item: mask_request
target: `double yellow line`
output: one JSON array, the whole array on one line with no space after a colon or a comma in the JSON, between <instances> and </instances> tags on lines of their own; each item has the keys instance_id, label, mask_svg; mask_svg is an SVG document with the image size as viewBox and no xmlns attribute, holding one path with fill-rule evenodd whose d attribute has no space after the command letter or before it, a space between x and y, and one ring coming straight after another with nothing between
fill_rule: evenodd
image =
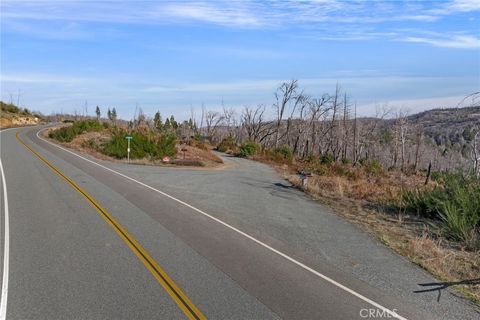
<instances>
[{"instance_id":1,"label":"double yellow line","mask_svg":"<svg viewBox=\"0 0 480 320\"><path fill-rule=\"evenodd\" d=\"M202 320L206 318L166 273L155 261L121 225L103 208L85 191L81 188L27 144L18 136L20 132L16 132L16 137L18 141L40 160L45 163L48 167L62 178L76 191L81 194L100 215L116 232L125 242L128 246L151 273L189 319Z\"/></svg>"}]
</instances>

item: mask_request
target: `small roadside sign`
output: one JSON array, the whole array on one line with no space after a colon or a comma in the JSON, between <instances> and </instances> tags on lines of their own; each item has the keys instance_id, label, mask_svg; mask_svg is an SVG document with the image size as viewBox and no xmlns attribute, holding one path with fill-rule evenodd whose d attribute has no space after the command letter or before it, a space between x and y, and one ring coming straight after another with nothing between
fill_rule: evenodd
<instances>
[{"instance_id":1,"label":"small roadside sign","mask_svg":"<svg viewBox=\"0 0 480 320\"><path fill-rule=\"evenodd\" d=\"M130 146L130 142L133 138L134 137L128 135L124 138L127 139L128 143L127 150L127 161L130 162L130 150L131 152Z\"/></svg>"}]
</instances>

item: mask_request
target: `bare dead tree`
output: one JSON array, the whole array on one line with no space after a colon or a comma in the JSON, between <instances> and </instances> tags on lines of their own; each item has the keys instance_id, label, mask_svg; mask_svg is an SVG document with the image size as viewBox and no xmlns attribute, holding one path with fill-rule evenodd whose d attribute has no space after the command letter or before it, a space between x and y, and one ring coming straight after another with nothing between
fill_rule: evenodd
<instances>
[{"instance_id":1,"label":"bare dead tree","mask_svg":"<svg viewBox=\"0 0 480 320\"><path fill-rule=\"evenodd\" d=\"M423 137L423 133L422 129L417 127L416 129L415 127L415 154L414 167L414 171L417 171L419 163L420 157L420 150L422 145Z\"/></svg>"},{"instance_id":2,"label":"bare dead tree","mask_svg":"<svg viewBox=\"0 0 480 320\"><path fill-rule=\"evenodd\" d=\"M77 109L75 108L73 113L74 115L74 120L77 121L79 120L79 113Z\"/></svg>"},{"instance_id":3,"label":"bare dead tree","mask_svg":"<svg viewBox=\"0 0 480 320\"><path fill-rule=\"evenodd\" d=\"M201 111L201 118L200 125L199 129L201 133L203 130L203 124L206 110L205 112L205 106L202 102Z\"/></svg>"},{"instance_id":4,"label":"bare dead tree","mask_svg":"<svg viewBox=\"0 0 480 320\"><path fill-rule=\"evenodd\" d=\"M146 119L147 121L146 116L143 111L142 108L138 108L138 111L137 116L135 122L135 128L138 128L142 126L147 124ZM112 123L115 123L116 113L116 111L114 116L113 111L116 108L113 108L112 111Z\"/></svg>"},{"instance_id":5,"label":"bare dead tree","mask_svg":"<svg viewBox=\"0 0 480 320\"><path fill-rule=\"evenodd\" d=\"M398 129L401 151L401 170L405 172L405 162L406 158L405 156L407 137L409 131L408 118L408 111L403 109L400 109L396 117L396 126Z\"/></svg>"},{"instance_id":6,"label":"bare dead tree","mask_svg":"<svg viewBox=\"0 0 480 320\"><path fill-rule=\"evenodd\" d=\"M293 145L293 153L295 154L304 153L298 151L305 146L300 147L300 142L302 138L304 138L303 132L308 129L308 124L305 118L306 118L309 105L310 105L310 98L302 93L296 99L295 105L290 118L291 123L294 116L295 110L298 110L298 117L296 123L295 137L292 139L294 140ZM287 135L287 142L288 140L288 133Z\"/></svg>"},{"instance_id":7,"label":"bare dead tree","mask_svg":"<svg viewBox=\"0 0 480 320\"><path fill-rule=\"evenodd\" d=\"M228 135L233 136L234 127L235 121L235 110L232 108L226 108L222 100L222 107L224 123L227 128Z\"/></svg>"},{"instance_id":8,"label":"bare dead tree","mask_svg":"<svg viewBox=\"0 0 480 320\"><path fill-rule=\"evenodd\" d=\"M259 105L255 108L245 107L241 115L241 120L242 126L245 130L247 134L247 139L253 141L261 143L267 138L271 136L274 132L272 126L264 121L265 105Z\"/></svg>"},{"instance_id":9,"label":"bare dead tree","mask_svg":"<svg viewBox=\"0 0 480 320\"><path fill-rule=\"evenodd\" d=\"M327 144L326 153L330 153L331 152L335 160L337 159L338 143L338 135L336 131L337 125L337 116L338 110L340 103L341 88L337 83L334 95L332 96L331 103L331 108L332 114L330 122L327 131L328 140Z\"/></svg>"},{"instance_id":10,"label":"bare dead tree","mask_svg":"<svg viewBox=\"0 0 480 320\"><path fill-rule=\"evenodd\" d=\"M310 119L309 123L310 137L311 141L306 140L307 145L306 147L306 153L315 153L315 147L318 143L317 138L320 123L320 119L327 115L330 110L330 106L328 104L331 98L328 94L324 94L321 98L313 99L309 100L309 105ZM319 154L321 149L319 146Z\"/></svg>"},{"instance_id":11,"label":"bare dead tree","mask_svg":"<svg viewBox=\"0 0 480 320\"><path fill-rule=\"evenodd\" d=\"M368 120L364 120L362 126L357 126L358 134L358 141L356 145L357 150L355 151L356 157L354 165L360 160L360 157L364 151L366 152L365 157L369 159L369 155L368 151L372 145L375 141L375 136L374 134L377 128L379 123L387 117L391 112L391 108L388 107L388 105L383 105L376 108L376 113L374 118Z\"/></svg>"},{"instance_id":12,"label":"bare dead tree","mask_svg":"<svg viewBox=\"0 0 480 320\"><path fill-rule=\"evenodd\" d=\"M284 113L288 105L291 100L295 95L298 87L298 80L292 80L289 82L285 82L280 85L275 93L276 103L275 101L274 107L277 116L276 123L276 128L275 147L278 147L280 138L280 128Z\"/></svg>"},{"instance_id":13,"label":"bare dead tree","mask_svg":"<svg viewBox=\"0 0 480 320\"><path fill-rule=\"evenodd\" d=\"M357 139L358 139L357 135L358 131L357 126L357 104L355 101L354 108L354 113L353 132L353 138L352 163L355 165L357 163L358 159Z\"/></svg>"},{"instance_id":14,"label":"bare dead tree","mask_svg":"<svg viewBox=\"0 0 480 320\"><path fill-rule=\"evenodd\" d=\"M215 139L215 135L217 131L218 127L222 122L224 118L219 112L213 111L207 111L205 115L206 131L207 135L209 139L214 140Z\"/></svg>"},{"instance_id":15,"label":"bare dead tree","mask_svg":"<svg viewBox=\"0 0 480 320\"><path fill-rule=\"evenodd\" d=\"M475 175L479 178L480 178L480 129L478 129L471 143L471 150L470 154L471 158L473 171Z\"/></svg>"},{"instance_id":16,"label":"bare dead tree","mask_svg":"<svg viewBox=\"0 0 480 320\"><path fill-rule=\"evenodd\" d=\"M344 106L343 111L343 139L342 143L343 147L342 152L342 159L346 159L347 158L348 140L349 142L348 137L349 129L347 121L348 121L350 112L350 106L348 103L347 93L345 91L343 102Z\"/></svg>"}]
</instances>

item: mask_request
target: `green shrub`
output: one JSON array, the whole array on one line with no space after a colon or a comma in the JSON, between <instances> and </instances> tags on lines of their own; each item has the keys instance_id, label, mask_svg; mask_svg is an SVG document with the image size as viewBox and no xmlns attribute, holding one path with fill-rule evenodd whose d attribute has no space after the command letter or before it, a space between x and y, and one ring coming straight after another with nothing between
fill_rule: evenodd
<instances>
[{"instance_id":1,"label":"green shrub","mask_svg":"<svg viewBox=\"0 0 480 320\"><path fill-rule=\"evenodd\" d=\"M335 161L333 155L327 154L320 156L320 163L323 164L330 164L334 162Z\"/></svg>"},{"instance_id":2,"label":"green shrub","mask_svg":"<svg viewBox=\"0 0 480 320\"><path fill-rule=\"evenodd\" d=\"M314 163L318 162L318 157L314 155L314 154L310 152L304 159L307 163Z\"/></svg>"},{"instance_id":3,"label":"green shrub","mask_svg":"<svg viewBox=\"0 0 480 320\"><path fill-rule=\"evenodd\" d=\"M378 160L374 160L362 159L360 162L360 163L364 169L366 174L372 176L377 176L383 173L383 169L379 161Z\"/></svg>"},{"instance_id":4,"label":"green shrub","mask_svg":"<svg viewBox=\"0 0 480 320\"><path fill-rule=\"evenodd\" d=\"M221 152L226 152L230 150L234 150L236 148L236 144L234 139L230 136L224 137L217 147L217 150Z\"/></svg>"},{"instance_id":5,"label":"green shrub","mask_svg":"<svg viewBox=\"0 0 480 320\"><path fill-rule=\"evenodd\" d=\"M435 219L439 221L443 234L452 240L461 241L471 247L478 246L480 242L480 181L473 176L469 177L464 177L457 174L443 174L441 179L443 184L431 190L415 191L407 191L402 194L403 204L407 210L414 211L418 214L426 217Z\"/></svg>"},{"instance_id":6,"label":"green shrub","mask_svg":"<svg viewBox=\"0 0 480 320\"><path fill-rule=\"evenodd\" d=\"M130 159L141 159L147 157L154 159L159 159L165 156L173 157L176 153L176 136L173 134L166 134L156 138L140 132L135 131L129 134L132 138L130 144L131 149L130 154ZM120 159L127 158L127 153L128 141L124 138L128 135L126 131L118 129L112 135L111 139L102 145L101 152L107 155Z\"/></svg>"},{"instance_id":7,"label":"green shrub","mask_svg":"<svg viewBox=\"0 0 480 320\"><path fill-rule=\"evenodd\" d=\"M241 157L247 157L255 155L259 150L260 149L258 144L252 141L245 141L240 147L239 152Z\"/></svg>"},{"instance_id":8,"label":"green shrub","mask_svg":"<svg viewBox=\"0 0 480 320\"><path fill-rule=\"evenodd\" d=\"M113 132L110 140L104 143L101 147L101 152L107 155L120 159L127 157L127 151L128 143L125 138L126 132L122 130L117 130ZM131 151L130 158L134 159L139 157L137 150L131 147ZM133 140L132 145L133 147Z\"/></svg>"},{"instance_id":9,"label":"green shrub","mask_svg":"<svg viewBox=\"0 0 480 320\"><path fill-rule=\"evenodd\" d=\"M125 138L127 136L127 132L122 130L116 130L112 135L111 139L107 142L103 144L102 148L102 152L110 156L120 159L127 158L127 154L128 142ZM148 137L140 133L135 132L128 134L133 137L130 144L131 151L130 152L130 158L133 159L145 158L147 154L151 154L156 149L155 142L149 141Z\"/></svg>"},{"instance_id":10,"label":"green shrub","mask_svg":"<svg viewBox=\"0 0 480 320\"><path fill-rule=\"evenodd\" d=\"M70 129L70 127L63 127L58 129L57 129L49 133L49 138L51 138L61 142L69 142L73 140L73 139L76 135L73 130Z\"/></svg>"},{"instance_id":11,"label":"green shrub","mask_svg":"<svg viewBox=\"0 0 480 320\"><path fill-rule=\"evenodd\" d=\"M414 212L418 215L428 218L438 218L437 203L444 201L446 195L444 191L440 188L436 188L430 191L410 190L405 190L402 194L402 199L404 208L409 211Z\"/></svg>"},{"instance_id":12,"label":"green shrub","mask_svg":"<svg viewBox=\"0 0 480 320\"><path fill-rule=\"evenodd\" d=\"M161 135L157 143L156 159L157 158L161 158L165 156L167 156L171 157L175 156L177 152L176 143L176 136L173 134L165 134Z\"/></svg>"},{"instance_id":13,"label":"green shrub","mask_svg":"<svg viewBox=\"0 0 480 320\"><path fill-rule=\"evenodd\" d=\"M0 102L0 110L6 112L17 113L19 112L19 108L16 106L10 103L10 104L5 103L1 101Z\"/></svg>"},{"instance_id":14,"label":"green shrub","mask_svg":"<svg viewBox=\"0 0 480 320\"><path fill-rule=\"evenodd\" d=\"M104 128L102 124L95 120L85 120L81 121L73 122L73 125L67 127L63 127L55 130L49 133L49 137L61 142L71 142L76 136L85 132L94 131L100 131Z\"/></svg>"},{"instance_id":15,"label":"green shrub","mask_svg":"<svg viewBox=\"0 0 480 320\"><path fill-rule=\"evenodd\" d=\"M283 161L291 162L293 158L293 153L289 146L287 145L283 145L283 146L273 149L271 153L272 160L284 162Z\"/></svg>"},{"instance_id":16,"label":"green shrub","mask_svg":"<svg viewBox=\"0 0 480 320\"><path fill-rule=\"evenodd\" d=\"M328 166L320 164L317 162L313 163L309 163L301 170L309 172L322 176L320 175L327 175L330 171L328 167Z\"/></svg>"},{"instance_id":17,"label":"green shrub","mask_svg":"<svg viewBox=\"0 0 480 320\"><path fill-rule=\"evenodd\" d=\"M98 144L93 139L89 139L87 140L82 143L82 147L96 150L98 148Z\"/></svg>"}]
</instances>

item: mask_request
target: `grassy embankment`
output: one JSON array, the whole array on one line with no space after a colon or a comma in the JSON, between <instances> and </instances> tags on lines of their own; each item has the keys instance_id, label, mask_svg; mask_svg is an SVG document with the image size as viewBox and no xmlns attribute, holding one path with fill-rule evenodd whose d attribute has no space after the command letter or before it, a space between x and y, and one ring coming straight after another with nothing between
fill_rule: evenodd
<instances>
[{"instance_id":1,"label":"grassy embankment","mask_svg":"<svg viewBox=\"0 0 480 320\"><path fill-rule=\"evenodd\" d=\"M472 176L464 176L457 174L433 173L430 182L425 186L426 172L415 172L405 173L398 170L385 171L376 161L364 160L354 166L349 163L334 162L330 156L316 157L299 160L294 158L290 149L286 146L270 150L262 150L260 146L253 142L246 142L237 147L231 138L226 138L216 147L220 151L227 152L271 164L291 183L300 187L301 183L298 173L302 171L311 173L304 188L307 193L333 208L335 212L372 234L394 250L430 272L440 280L453 282L466 281L466 283L453 285L456 290L480 305L480 180Z\"/></svg>"},{"instance_id":2,"label":"grassy embankment","mask_svg":"<svg viewBox=\"0 0 480 320\"><path fill-rule=\"evenodd\" d=\"M0 128L5 129L3 128L26 126L39 124L42 120L41 115L33 113L27 108L20 108L13 104L9 103L8 104L0 101Z\"/></svg>"},{"instance_id":3,"label":"grassy embankment","mask_svg":"<svg viewBox=\"0 0 480 320\"><path fill-rule=\"evenodd\" d=\"M84 120L77 121L70 125L51 130L48 134L49 138L64 143L68 146L86 151L95 156L101 156L102 158L122 160L127 158L127 140L124 138L128 135L132 136L130 158L134 163L143 164L159 164L166 155L171 158L171 164L193 166L210 166L214 163L222 163L221 159L212 154L207 145L199 141L191 141L193 140L179 142L174 131L158 132L147 127L136 128L135 130L124 127L111 125L106 122L103 123L96 120Z\"/></svg>"}]
</instances>

